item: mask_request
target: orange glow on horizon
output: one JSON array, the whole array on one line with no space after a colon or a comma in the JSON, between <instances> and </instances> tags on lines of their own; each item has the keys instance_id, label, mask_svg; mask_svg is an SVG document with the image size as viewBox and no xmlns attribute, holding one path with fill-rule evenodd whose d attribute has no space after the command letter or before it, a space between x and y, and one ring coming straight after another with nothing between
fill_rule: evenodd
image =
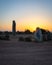
<instances>
[{"instance_id":1,"label":"orange glow on horizon","mask_svg":"<svg viewBox=\"0 0 52 65\"><path fill-rule=\"evenodd\" d=\"M16 18L15 22L16 20L16 31L26 31L24 30L28 29L33 32L34 31L35 31L37 26L38 27L51 31L52 31L52 24L49 22L50 21L42 17L37 16L39 17L31 17L27 18L29 17L24 17L23 19L23 17L18 19L18 21ZM5 30L10 31L12 31L12 22L10 21L7 23L5 23L1 26L0 24L0 30L2 30L7 31Z\"/></svg>"},{"instance_id":2,"label":"orange glow on horizon","mask_svg":"<svg viewBox=\"0 0 52 65\"><path fill-rule=\"evenodd\" d=\"M33 32L34 30L35 32L37 26L38 27L51 31L52 31L52 26L51 25L47 26L42 24L43 25L39 25L35 26L35 24L33 25L34 24L30 25L23 25L21 24L16 26L16 31L26 31L24 30L28 29ZM12 26L8 25L4 27L1 27L0 25L0 30L4 29L2 30L6 31L12 31Z\"/></svg>"}]
</instances>

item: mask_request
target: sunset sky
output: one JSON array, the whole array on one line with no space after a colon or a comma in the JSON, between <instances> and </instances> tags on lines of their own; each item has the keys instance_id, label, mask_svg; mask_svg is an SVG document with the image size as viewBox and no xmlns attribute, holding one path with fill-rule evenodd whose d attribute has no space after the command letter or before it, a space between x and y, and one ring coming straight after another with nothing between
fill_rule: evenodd
<instances>
[{"instance_id":1,"label":"sunset sky","mask_svg":"<svg viewBox=\"0 0 52 65\"><path fill-rule=\"evenodd\" d=\"M8 31L6 30L11 31L12 31L12 21L15 20L16 22L16 31L23 31L27 29L31 30L29 31L34 31L36 28L37 27L43 28L47 30L52 31L52 0L0 0L0 31Z\"/></svg>"}]
</instances>

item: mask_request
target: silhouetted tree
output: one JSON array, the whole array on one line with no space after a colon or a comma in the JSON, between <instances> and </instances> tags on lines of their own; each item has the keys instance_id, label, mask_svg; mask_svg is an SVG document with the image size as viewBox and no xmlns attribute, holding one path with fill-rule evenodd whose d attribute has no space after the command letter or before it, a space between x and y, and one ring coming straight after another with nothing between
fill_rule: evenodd
<instances>
[{"instance_id":1,"label":"silhouetted tree","mask_svg":"<svg viewBox=\"0 0 52 65\"><path fill-rule=\"evenodd\" d=\"M27 31L26 29L24 33L27 34L31 34L32 32L31 31L27 29Z\"/></svg>"},{"instance_id":2,"label":"silhouetted tree","mask_svg":"<svg viewBox=\"0 0 52 65\"><path fill-rule=\"evenodd\" d=\"M17 31L16 34L24 34L24 32L22 31Z\"/></svg>"}]
</instances>

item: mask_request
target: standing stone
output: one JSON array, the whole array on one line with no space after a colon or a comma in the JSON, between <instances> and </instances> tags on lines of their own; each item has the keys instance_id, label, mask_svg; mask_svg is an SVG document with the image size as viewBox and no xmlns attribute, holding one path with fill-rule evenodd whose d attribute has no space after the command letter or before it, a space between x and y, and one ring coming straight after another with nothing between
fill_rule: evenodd
<instances>
[{"instance_id":1,"label":"standing stone","mask_svg":"<svg viewBox=\"0 0 52 65\"><path fill-rule=\"evenodd\" d=\"M34 37L35 41L40 42L44 41L43 40L43 37L41 29L38 27L37 26L35 33L34 32Z\"/></svg>"},{"instance_id":2,"label":"standing stone","mask_svg":"<svg viewBox=\"0 0 52 65\"><path fill-rule=\"evenodd\" d=\"M16 24L15 20L13 20L12 27L12 32L15 37L16 31Z\"/></svg>"}]
</instances>

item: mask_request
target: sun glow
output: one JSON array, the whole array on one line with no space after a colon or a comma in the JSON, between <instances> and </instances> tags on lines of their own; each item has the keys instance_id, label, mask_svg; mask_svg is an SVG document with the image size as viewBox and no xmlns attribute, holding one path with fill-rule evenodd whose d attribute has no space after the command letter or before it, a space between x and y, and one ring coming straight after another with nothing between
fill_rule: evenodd
<instances>
[{"instance_id":1,"label":"sun glow","mask_svg":"<svg viewBox=\"0 0 52 65\"><path fill-rule=\"evenodd\" d=\"M48 30L52 30L52 26L49 22L48 20L38 17L36 18L30 17L32 18L27 19L29 18L17 20L19 21L17 24L17 28L16 26L17 30L22 30L20 31L24 30L23 31L27 29L31 30L29 31L34 31L36 28L37 27L43 28Z\"/></svg>"}]
</instances>

